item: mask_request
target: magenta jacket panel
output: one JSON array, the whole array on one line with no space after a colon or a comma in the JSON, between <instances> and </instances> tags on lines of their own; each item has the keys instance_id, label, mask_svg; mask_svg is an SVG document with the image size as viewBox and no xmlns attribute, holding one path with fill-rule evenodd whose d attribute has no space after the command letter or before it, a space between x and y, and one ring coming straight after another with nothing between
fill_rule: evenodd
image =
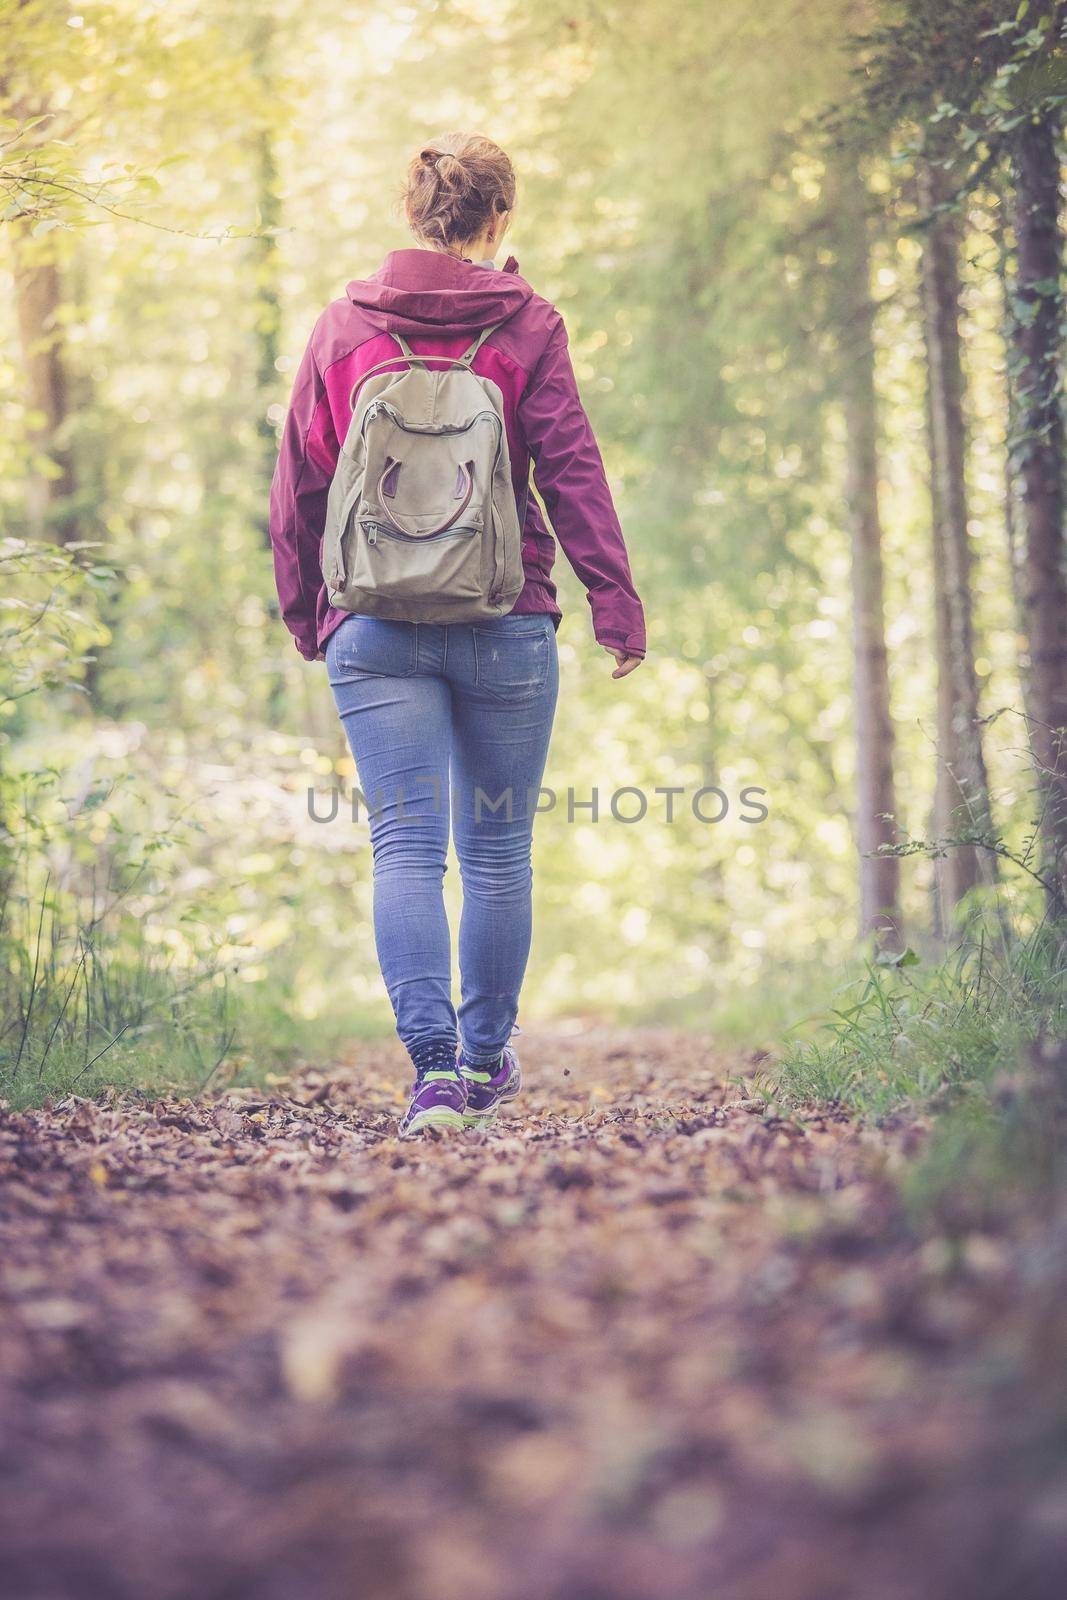
<instances>
[{"instance_id":1,"label":"magenta jacket panel","mask_svg":"<svg viewBox=\"0 0 1067 1600\"><path fill-rule=\"evenodd\" d=\"M373 278L349 283L346 296L331 303L318 319L296 377L271 490L270 526L280 610L302 656L313 660L347 613L330 606L320 570L328 491L350 419L349 397L357 378L397 352L391 333L402 333L418 355L458 357L482 327L500 323L474 359L474 370L494 380L502 394L516 497L522 521L525 583L512 612L561 616L551 575L556 544L529 489L530 469L560 545L587 591L597 641L639 656L645 653L644 619L600 454L579 397L561 315L520 277L513 257L498 272L432 250L410 249L391 253Z\"/></svg>"}]
</instances>

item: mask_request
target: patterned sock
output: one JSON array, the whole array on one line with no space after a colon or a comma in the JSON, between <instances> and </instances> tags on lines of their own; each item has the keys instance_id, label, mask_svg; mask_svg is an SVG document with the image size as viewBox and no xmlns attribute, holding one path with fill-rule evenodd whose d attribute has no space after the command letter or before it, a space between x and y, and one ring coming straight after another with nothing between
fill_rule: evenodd
<instances>
[{"instance_id":1,"label":"patterned sock","mask_svg":"<svg viewBox=\"0 0 1067 1600\"><path fill-rule=\"evenodd\" d=\"M422 1079L427 1073L456 1072L456 1046L454 1041L442 1039L424 1042L410 1051L417 1078Z\"/></svg>"}]
</instances>

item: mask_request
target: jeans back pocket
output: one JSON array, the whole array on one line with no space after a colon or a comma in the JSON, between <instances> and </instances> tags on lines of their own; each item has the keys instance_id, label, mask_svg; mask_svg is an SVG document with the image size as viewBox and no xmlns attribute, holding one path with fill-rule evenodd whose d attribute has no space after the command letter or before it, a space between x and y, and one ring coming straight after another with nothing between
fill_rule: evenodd
<instances>
[{"instance_id":1,"label":"jeans back pocket","mask_svg":"<svg viewBox=\"0 0 1067 1600\"><path fill-rule=\"evenodd\" d=\"M328 642L327 665L343 674L358 672L394 677L411 675L416 669L417 633L415 623L352 614L338 626Z\"/></svg>"},{"instance_id":2,"label":"jeans back pocket","mask_svg":"<svg viewBox=\"0 0 1067 1600\"><path fill-rule=\"evenodd\" d=\"M529 698L541 692L547 681L552 650L551 623L547 620L533 626L525 625L520 628L472 628L475 662L475 681L477 686L497 698L510 701Z\"/></svg>"}]
</instances>

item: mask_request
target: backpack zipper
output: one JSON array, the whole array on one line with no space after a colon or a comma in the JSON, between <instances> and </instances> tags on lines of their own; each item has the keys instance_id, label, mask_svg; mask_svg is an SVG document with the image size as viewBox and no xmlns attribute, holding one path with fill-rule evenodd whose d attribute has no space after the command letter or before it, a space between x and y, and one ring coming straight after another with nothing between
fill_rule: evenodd
<instances>
[{"instance_id":1,"label":"backpack zipper","mask_svg":"<svg viewBox=\"0 0 1067 1600\"><path fill-rule=\"evenodd\" d=\"M424 536L402 534L387 528L377 522L373 522L365 525L368 544L377 544L379 536L399 542L403 542L421 545L456 536L472 537L481 530L467 526L456 527L443 532Z\"/></svg>"},{"instance_id":2,"label":"backpack zipper","mask_svg":"<svg viewBox=\"0 0 1067 1600\"><path fill-rule=\"evenodd\" d=\"M420 427L406 424L401 418L395 407L383 399L372 401L365 414L361 426L361 434L365 431L367 424L372 417L380 412L388 415L396 427L401 431L413 434L440 436L465 433L478 421L484 418L489 418L497 424L498 434L501 429L500 417L494 409L487 408L475 414L466 422L461 425L453 425Z\"/></svg>"}]
</instances>

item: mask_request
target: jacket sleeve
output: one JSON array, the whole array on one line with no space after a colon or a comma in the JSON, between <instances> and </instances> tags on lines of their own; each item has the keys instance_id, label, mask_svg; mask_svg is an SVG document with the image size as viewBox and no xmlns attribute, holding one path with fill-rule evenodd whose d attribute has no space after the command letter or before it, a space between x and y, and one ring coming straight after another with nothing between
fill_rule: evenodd
<instances>
[{"instance_id":1,"label":"jacket sleeve","mask_svg":"<svg viewBox=\"0 0 1067 1600\"><path fill-rule=\"evenodd\" d=\"M565 326L559 318L519 404L519 418L534 464L534 481L548 512L555 535L588 594L595 636L601 645L643 656L646 650L643 608L633 584L627 553L599 450L580 399L569 354Z\"/></svg>"},{"instance_id":2,"label":"jacket sleeve","mask_svg":"<svg viewBox=\"0 0 1067 1600\"><path fill-rule=\"evenodd\" d=\"M317 605L322 583L320 553L328 494L339 452L324 382L314 355L314 333L298 369L284 426L270 495L270 528L276 583L282 616L300 652L308 661L317 658Z\"/></svg>"}]
</instances>

